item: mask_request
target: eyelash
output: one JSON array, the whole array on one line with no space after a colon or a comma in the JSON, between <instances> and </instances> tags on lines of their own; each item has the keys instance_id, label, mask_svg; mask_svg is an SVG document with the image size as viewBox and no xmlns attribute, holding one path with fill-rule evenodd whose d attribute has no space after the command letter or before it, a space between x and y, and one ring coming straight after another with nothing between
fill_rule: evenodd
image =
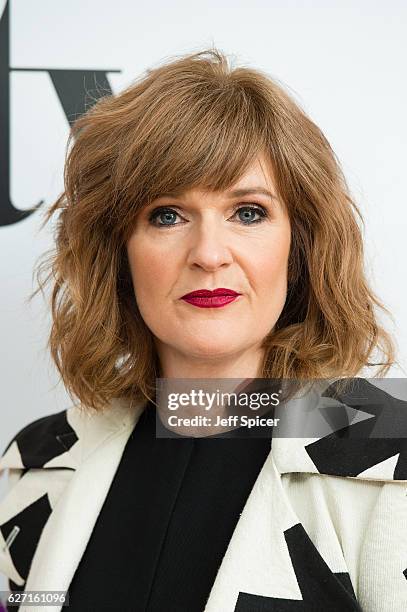
<instances>
[{"instance_id":1,"label":"eyelash","mask_svg":"<svg viewBox=\"0 0 407 612\"><path fill-rule=\"evenodd\" d=\"M248 226L263 222L269 215L266 209L258 205L253 205L250 204L246 205L239 205L234 209L233 216L241 210L253 210L259 214L260 218L251 221L247 223L242 221L241 224ZM150 214L148 218L149 223L155 227L161 228L168 227L173 227L181 224L182 223L168 224L162 223L158 224L154 222L160 215L166 212L173 213L180 216L178 212L174 209L170 207L160 207L153 210Z\"/></svg>"}]
</instances>

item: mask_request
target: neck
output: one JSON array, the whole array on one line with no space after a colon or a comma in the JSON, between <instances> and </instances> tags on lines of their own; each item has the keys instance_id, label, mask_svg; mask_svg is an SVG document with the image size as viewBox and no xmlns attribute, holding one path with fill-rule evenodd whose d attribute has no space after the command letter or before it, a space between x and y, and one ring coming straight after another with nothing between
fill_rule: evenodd
<instances>
[{"instance_id":1,"label":"neck","mask_svg":"<svg viewBox=\"0 0 407 612\"><path fill-rule=\"evenodd\" d=\"M264 350L257 345L237 354L228 356L212 356L198 357L184 354L173 348L163 344L158 341L156 345L161 368L161 378L168 378L258 378L262 378L262 364L264 356Z\"/></svg>"}]
</instances>

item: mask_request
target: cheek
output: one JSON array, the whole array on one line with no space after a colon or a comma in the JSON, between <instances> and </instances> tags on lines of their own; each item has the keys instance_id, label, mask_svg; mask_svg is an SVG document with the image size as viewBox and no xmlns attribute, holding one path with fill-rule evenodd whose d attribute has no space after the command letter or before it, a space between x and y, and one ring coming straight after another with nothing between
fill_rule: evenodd
<instances>
[{"instance_id":1,"label":"cheek","mask_svg":"<svg viewBox=\"0 0 407 612\"><path fill-rule=\"evenodd\" d=\"M285 302L287 293L287 275L290 246L290 238L284 235L280 237L274 237L271 249L270 243L257 251L251 259L252 279L256 294L259 298L259 305L262 310L271 313L269 315L280 314Z\"/></svg>"},{"instance_id":2,"label":"cheek","mask_svg":"<svg viewBox=\"0 0 407 612\"><path fill-rule=\"evenodd\" d=\"M151 248L151 245L144 245L142 239L129 244L128 251L129 262L132 276L135 294L138 301L142 301L157 300L160 294L162 295L166 293L165 287L172 277L171 270L171 260L167 254Z\"/></svg>"},{"instance_id":3,"label":"cheek","mask_svg":"<svg viewBox=\"0 0 407 612\"><path fill-rule=\"evenodd\" d=\"M260 286L273 286L273 282L277 282L286 279L290 247L290 235L283 232L283 234L274 236L265 244L261 245L252 255L251 261L253 270L255 271L257 282Z\"/></svg>"}]
</instances>

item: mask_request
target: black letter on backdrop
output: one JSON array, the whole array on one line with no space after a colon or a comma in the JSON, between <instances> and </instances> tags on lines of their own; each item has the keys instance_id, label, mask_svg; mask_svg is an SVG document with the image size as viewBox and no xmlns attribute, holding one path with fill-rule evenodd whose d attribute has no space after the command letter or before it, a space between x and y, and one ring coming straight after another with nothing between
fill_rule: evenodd
<instances>
[{"instance_id":1,"label":"black letter on backdrop","mask_svg":"<svg viewBox=\"0 0 407 612\"><path fill-rule=\"evenodd\" d=\"M70 125L96 102L101 96L113 94L107 76L107 72L122 72L118 70L94 70L56 69L10 68L9 2L7 2L0 20L0 162L0 226L12 225L28 217L43 204L43 199L31 208L25 210L21 210L14 207L10 197L10 92L9 75L10 71L45 72L49 74L67 120Z\"/></svg>"}]
</instances>

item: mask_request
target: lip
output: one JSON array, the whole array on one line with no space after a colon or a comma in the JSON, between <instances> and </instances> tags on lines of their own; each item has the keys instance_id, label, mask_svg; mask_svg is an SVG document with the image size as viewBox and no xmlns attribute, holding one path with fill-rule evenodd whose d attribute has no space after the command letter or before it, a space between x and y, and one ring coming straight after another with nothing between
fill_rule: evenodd
<instances>
[{"instance_id":1,"label":"lip","mask_svg":"<svg viewBox=\"0 0 407 612\"><path fill-rule=\"evenodd\" d=\"M233 290L225 288L219 288L212 290L202 289L194 291L184 295L181 299L195 306L202 308L217 308L222 307L236 300L240 295L242 294Z\"/></svg>"}]
</instances>

